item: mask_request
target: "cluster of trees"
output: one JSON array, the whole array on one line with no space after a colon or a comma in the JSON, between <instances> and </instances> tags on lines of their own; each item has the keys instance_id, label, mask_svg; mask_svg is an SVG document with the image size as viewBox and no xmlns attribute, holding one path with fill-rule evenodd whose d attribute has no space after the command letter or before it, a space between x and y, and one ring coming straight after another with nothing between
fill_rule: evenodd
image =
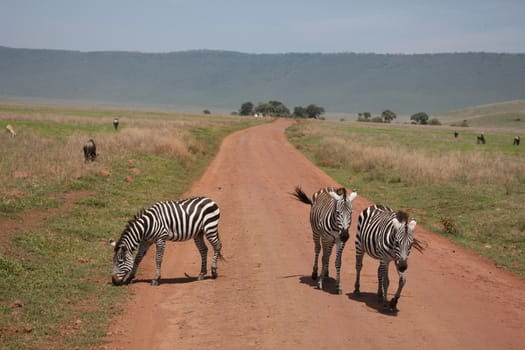
<instances>
[{"instance_id":1,"label":"cluster of trees","mask_svg":"<svg viewBox=\"0 0 525 350\"><path fill-rule=\"evenodd\" d=\"M370 113L366 112L358 113L358 121L366 122L389 123L393 120L397 118L397 114L388 109L382 112L380 116L376 116L372 117ZM428 114L424 112L420 112L413 114L409 119L415 124L428 125L426 124L435 125L439 125L441 124L437 118L429 118Z\"/></svg>"},{"instance_id":2,"label":"cluster of trees","mask_svg":"<svg viewBox=\"0 0 525 350\"><path fill-rule=\"evenodd\" d=\"M238 112L239 115L246 116L250 116L256 114L261 114L265 116L282 117L314 118L318 120L325 111L323 107L318 106L314 104L311 104L306 107L298 106L295 107L293 113L280 101L270 101L266 103L260 103L255 106L252 102L246 102L242 104Z\"/></svg>"},{"instance_id":3,"label":"cluster of trees","mask_svg":"<svg viewBox=\"0 0 525 350\"><path fill-rule=\"evenodd\" d=\"M392 111L388 109L382 112L380 116L374 116L373 118L369 112L358 113L358 121L369 122L385 123L389 123L393 120L397 118L397 115Z\"/></svg>"}]
</instances>

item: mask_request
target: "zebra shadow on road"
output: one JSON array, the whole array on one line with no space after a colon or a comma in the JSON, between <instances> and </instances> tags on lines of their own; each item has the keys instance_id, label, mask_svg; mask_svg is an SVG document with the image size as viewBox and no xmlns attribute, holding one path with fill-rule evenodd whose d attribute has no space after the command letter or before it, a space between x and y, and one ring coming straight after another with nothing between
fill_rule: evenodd
<instances>
[{"instance_id":1,"label":"zebra shadow on road","mask_svg":"<svg viewBox=\"0 0 525 350\"><path fill-rule=\"evenodd\" d=\"M329 277L323 281L323 290L321 291L331 294L338 295L338 292L335 278ZM313 280L311 276L301 275L300 274L299 279L300 283L305 284L312 287L316 289L318 289L316 280Z\"/></svg>"},{"instance_id":2,"label":"zebra shadow on road","mask_svg":"<svg viewBox=\"0 0 525 350\"><path fill-rule=\"evenodd\" d=\"M186 274L186 276L184 277L166 278L160 278L159 283L160 284L181 284L186 283L195 282L199 281L197 276L190 276ZM151 277L150 279L144 278L139 278L132 281L131 280L131 284L140 283L144 283L151 284ZM213 278L210 276L205 276L203 280L208 280Z\"/></svg>"},{"instance_id":3,"label":"zebra shadow on road","mask_svg":"<svg viewBox=\"0 0 525 350\"><path fill-rule=\"evenodd\" d=\"M365 292L361 292L359 296L357 296L353 293L347 293L348 298L352 300L364 303L368 307L377 311L377 312L387 316L397 316L398 312L390 309L385 309L382 304L378 299L378 297L376 293Z\"/></svg>"}]
</instances>

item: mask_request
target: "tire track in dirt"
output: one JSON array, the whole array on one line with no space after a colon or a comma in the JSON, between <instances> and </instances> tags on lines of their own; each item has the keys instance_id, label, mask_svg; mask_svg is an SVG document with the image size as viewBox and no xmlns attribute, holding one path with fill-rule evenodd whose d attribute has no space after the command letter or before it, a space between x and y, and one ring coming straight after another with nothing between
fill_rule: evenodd
<instances>
[{"instance_id":1,"label":"tire track in dirt","mask_svg":"<svg viewBox=\"0 0 525 350\"><path fill-rule=\"evenodd\" d=\"M407 282L398 306L400 311L395 317L380 313L375 294L377 287L377 262L365 257L361 284L362 298L354 299L351 294L355 276L355 252L353 244L357 214L371 203L365 199L366 193L360 193L354 204L354 220L351 227L351 239L343 254L342 279L343 296L335 294L335 282L328 283L326 291L317 290L310 277L313 260L313 246L308 219L309 207L292 199L289 194L297 184L310 194L323 186L338 185L312 164L286 141L283 131L292 121L278 120L272 123L234 133L225 139L217 156L201 179L195 183L188 195L206 195L216 200L221 209L220 231L226 262L219 261L219 279L198 281L184 277L186 273L196 276L200 268L200 258L193 242L169 243L164 257L161 286L153 287L148 284L154 273L154 254L150 252L139 269L137 282L128 287L135 292L124 313L113 321L108 333L106 349L272 349L339 348L376 349L394 348L417 349L521 349L525 343L525 283L522 278L498 269L490 261L456 246L444 238L418 227L415 234L429 244L423 255L413 251L409 261ZM397 276L391 267L391 294L397 286Z\"/></svg>"}]
</instances>

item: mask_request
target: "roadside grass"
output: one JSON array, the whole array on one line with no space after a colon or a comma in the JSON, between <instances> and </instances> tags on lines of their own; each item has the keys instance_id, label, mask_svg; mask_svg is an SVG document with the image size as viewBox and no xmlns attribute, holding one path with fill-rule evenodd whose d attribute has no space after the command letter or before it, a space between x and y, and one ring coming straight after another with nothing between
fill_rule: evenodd
<instances>
[{"instance_id":1,"label":"roadside grass","mask_svg":"<svg viewBox=\"0 0 525 350\"><path fill-rule=\"evenodd\" d=\"M159 200L179 198L202 173L217 152L222 138L229 133L263 122L254 119L224 116L207 116L166 113L88 110L53 107L0 106L0 125L3 130L8 123L14 126L18 136L13 138L0 134L0 220L9 220L20 224L21 229L8 234L0 230L0 341L2 349L59 349L90 348L103 342L110 318L119 313L130 293L129 288L111 286L112 252L107 239L117 239L128 221L141 209ZM90 138L96 140L98 157L94 163L84 163L82 144ZM45 211L54 208L59 212L26 229L24 223L34 210ZM114 116L120 117L122 126L115 132L111 123ZM64 204L66 195L72 198L69 205Z\"/></svg>"},{"instance_id":2,"label":"roadside grass","mask_svg":"<svg viewBox=\"0 0 525 350\"><path fill-rule=\"evenodd\" d=\"M300 121L287 129L287 138L313 162L338 182L375 202L405 210L427 229L440 233L461 245L489 257L497 264L521 275L525 275L525 184L525 152L522 147L512 146L514 132L491 129L485 131L486 145L475 144L479 130L459 130L459 138L453 138L454 129L449 127L398 125L375 125L371 123Z\"/></svg>"}]
</instances>

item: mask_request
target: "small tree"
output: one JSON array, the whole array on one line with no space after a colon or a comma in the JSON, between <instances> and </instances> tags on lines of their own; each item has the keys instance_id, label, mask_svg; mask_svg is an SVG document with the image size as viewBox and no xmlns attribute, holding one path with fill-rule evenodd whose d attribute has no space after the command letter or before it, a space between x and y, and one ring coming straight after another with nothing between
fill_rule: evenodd
<instances>
[{"instance_id":1,"label":"small tree","mask_svg":"<svg viewBox=\"0 0 525 350\"><path fill-rule=\"evenodd\" d=\"M299 118L305 118L307 117L307 113L305 108L301 106L295 106L294 109L293 116Z\"/></svg>"},{"instance_id":2,"label":"small tree","mask_svg":"<svg viewBox=\"0 0 525 350\"><path fill-rule=\"evenodd\" d=\"M318 106L314 104L311 104L306 107L306 112L308 116L308 118L312 118L319 119L320 116L325 112L324 108Z\"/></svg>"},{"instance_id":3,"label":"small tree","mask_svg":"<svg viewBox=\"0 0 525 350\"><path fill-rule=\"evenodd\" d=\"M367 112L362 112L364 113L358 113L358 121L361 121L366 122L370 121L371 117L371 113Z\"/></svg>"},{"instance_id":4,"label":"small tree","mask_svg":"<svg viewBox=\"0 0 525 350\"><path fill-rule=\"evenodd\" d=\"M246 102L242 104L240 109L239 112L240 115L245 116L252 115L254 106L252 102Z\"/></svg>"},{"instance_id":5,"label":"small tree","mask_svg":"<svg viewBox=\"0 0 525 350\"><path fill-rule=\"evenodd\" d=\"M387 109L388 110L384 110L381 115L382 118L385 123L389 123L393 120L397 118L397 115L393 112L391 110Z\"/></svg>"},{"instance_id":6,"label":"small tree","mask_svg":"<svg viewBox=\"0 0 525 350\"><path fill-rule=\"evenodd\" d=\"M413 120L420 124L426 125L428 121L429 117L425 112L419 112L415 114L413 114L410 118L410 120Z\"/></svg>"}]
</instances>

